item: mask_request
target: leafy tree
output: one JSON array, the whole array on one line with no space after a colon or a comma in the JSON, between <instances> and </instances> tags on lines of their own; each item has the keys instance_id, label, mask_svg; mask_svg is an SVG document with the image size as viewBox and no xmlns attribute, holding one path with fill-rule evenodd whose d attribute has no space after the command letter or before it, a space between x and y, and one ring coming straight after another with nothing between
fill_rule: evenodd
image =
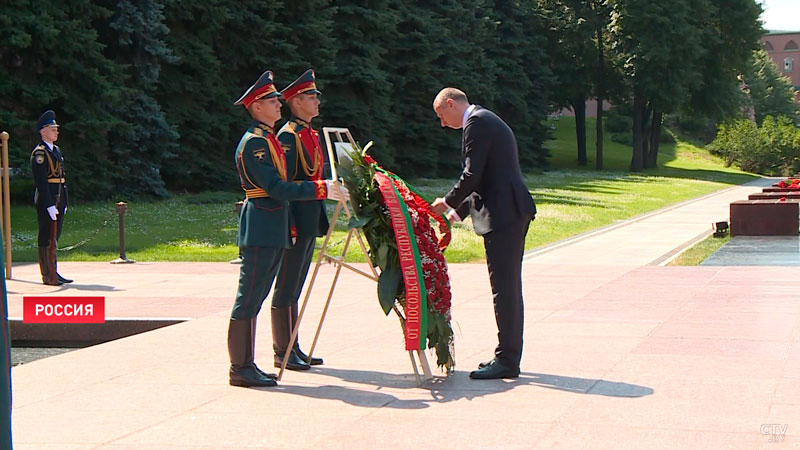
<instances>
[{"instance_id":1,"label":"leafy tree","mask_svg":"<svg viewBox=\"0 0 800 450\"><path fill-rule=\"evenodd\" d=\"M577 164L584 167L587 163L586 136L586 101L592 90L592 82L597 71L595 66L598 60L592 40L596 30L592 20L587 20L594 14L588 2L577 0L540 0L539 5L546 12L551 24L547 34L548 38L547 46L552 70L556 78L553 100L555 107L571 107L575 114L577 151Z\"/></svg>"},{"instance_id":2,"label":"leafy tree","mask_svg":"<svg viewBox=\"0 0 800 450\"><path fill-rule=\"evenodd\" d=\"M283 56L298 54L298 48L284 38L292 33L289 27L279 22L284 6L281 2L251 2L246 9L235 1L201 2L173 0L165 10L166 22L170 32L165 41L177 58L161 64L162 73L159 79L157 97L163 106L169 122L181 134L178 143L180 157L165 166L162 171L166 183L172 189L186 189L190 190L232 188L239 183L232 160L233 151L249 121L249 117L242 107L232 104L267 68L274 71L278 88L292 81L293 72L288 69L290 58ZM252 30L260 30L258 39L254 39Z\"/></svg>"},{"instance_id":3,"label":"leafy tree","mask_svg":"<svg viewBox=\"0 0 800 450\"><path fill-rule=\"evenodd\" d=\"M126 194L150 194L165 197L168 193L160 172L163 166L176 158L178 133L168 122L161 106L155 97L162 63L176 62L176 57L164 40L169 31L164 22L164 2L157 0L132 1L128 0L109 0L106 6L114 11L106 27L101 27L101 38L106 44L105 53L108 58L116 62L122 73L118 81L120 88L115 114L121 121L108 135L109 143L109 156L115 166L113 174L119 192Z\"/></svg>"},{"instance_id":4,"label":"leafy tree","mask_svg":"<svg viewBox=\"0 0 800 450\"><path fill-rule=\"evenodd\" d=\"M387 166L392 164L394 155L390 153L388 128L398 123L398 118L392 107L392 90L386 57L391 43L390 38L399 21L396 11L390 8L389 0L356 0L338 5L333 19L336 32L341 46L334 58L335 64L328 76L329 80L325 87L325 122L331 126L348 126L355 138L362 140L374 140L380 161Z\"/></svg>"},{"instance_id":5,"label":"leafy tree","mask_svg":"<svg viewBox=\"0 0 800 450\"><path fill-rule=\"evenodd\" d=\"M114 186L107 176L114 168L106 156L107 144L106 134L120 123L113 115L120 88L115 82L117 67L103 55L103 47L98 41L94 23L105 20L111 15L110 11L89 1L49 2L34 2L22 0L10 0L0 4L0 90L0 124L10 135L10 163L28 173L30 152L40 138L33 125L36 119L45 109L53 109L57 114L57 121L62 125L59 145L64 151L72 198L86 198L97 192L107 192Z\"/></svg>"},{"instance_id":6,"label":"leafy tree","mask_svg":"<svg viewBox=\"0 0 800 450\"><path fill-rule=\"evenodd\" d=\"M657 161L658 141L663 113L676 110L689 99L691 82L700 76L700 68L695 63L705 50L702 45L699 20L706 4L701 1L679 0L668 3L655 3L643 0L615 0L611 31L616 45L625 61L624 72L632 92L633 104L633 152L630 170L639 171L646 167L655 167Z\"/></svg>"},{"instance_id":7,"label":"leafy tree","mask_svg":"<svg viewBox=\"0 0 800 450\"><path fill-rule=\"evenodd\" d=\"M695 15L702 20L698 29L701 33L701 44L705 51L697 55L693 63L699 67L699 76L690 85L691 96L684 109L696 116L705 116L717 121L737 115L743 101L737 76L746 71L751 61L752 51L759 48L759 40L763 33L759 17L762 11L761 3L751 0L707 0L697 5L706 5Z\"/></svg>"},{"instance_id":8,"label":"leafy tree","mask_svg":"<svg viewBox=\"0 0 800 450\"><path fill-rule=\"evenodd\" d=\"M753 109L756 122L761 124L765 117L769 115L774 116L784 115L796 119L797 115L796 93L790 79L782 75L767 52L763 50L753 51L753 62L743 74L743 80L746 84L746 90L749 94L745 104Z\"/></svg>"},{"instance_id":9,"label":"leafy tree","mask_svg":"<svg viewBox=\"0 0 800 450\"><path fill-rule=\"evenodd\" d=\"M547 44L545 20L534 1L508 1L496 0L489 3L492 19L495 24L493 45L488 46L486 54L497 65L495 86L500 91L492 106L496 111L509 125L514 131L518 142L520 161L523 167L545 167L547 152L542 144L549 131L544 122L547 116L551 85L554 81L552 73L547 65L547 56L544 50Z\"/></svg>"}]
</instances>

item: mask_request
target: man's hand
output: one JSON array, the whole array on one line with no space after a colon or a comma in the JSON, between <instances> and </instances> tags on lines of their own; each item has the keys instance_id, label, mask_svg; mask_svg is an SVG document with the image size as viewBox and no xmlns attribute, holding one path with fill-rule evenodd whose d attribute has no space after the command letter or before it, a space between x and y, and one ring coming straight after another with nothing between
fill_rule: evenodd
<instances>
[{"instance_id":1,"label":"man's hand","mask_svg":"<svg viewBox=\"0 0 800 450\"><path fill-rule=\"evenodd\" d=\"M449 210L447 214L447 219L451 222L459 222L463 219L454 211L456 210Z\"/></svg>"},{"instance_id":2,"label":"man's hand","mask_svg":"<svg viewBox=\"0 0 800 450\"><path fill-rule=\"evenodd\" d=\"M445 202L443 198L438 198L432 203L431 204L431 208L434 213L439 214L444 214L449 208L447 204Z\"/></svg>"},{"instance_id":3,"label":"man's hand","mask_svg":"<svg viewBox=\"0 0 800 450\"><path fill-rule=\"evenodd\" d=\"M47 207L46 211L47 211L52 221L56 221L58 212L55 206L53 205L48 207Z\"/></svg>"},{"instance_id":4,"label":"man's hand","mask_svg":"<svg viewBox=\"0 0 800 450\"><path fill-rule=\"evenodd\" d=\"M327 188L327 199L338 201L349 197L349 191L345 186L340 183L336 181L326 180ZM339 196L341 192L341 197Z\"/></svg>"}]
</instances>

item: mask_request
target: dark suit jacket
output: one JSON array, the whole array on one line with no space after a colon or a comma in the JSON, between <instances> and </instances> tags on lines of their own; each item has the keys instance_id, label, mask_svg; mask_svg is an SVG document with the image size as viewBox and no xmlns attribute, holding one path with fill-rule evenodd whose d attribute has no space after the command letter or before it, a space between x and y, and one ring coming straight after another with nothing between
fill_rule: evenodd
<instances>
[{"instance_id":1,"label":"dark suit jacket","mask_svg":"<svg viewBox=\"0 0 800 450\"><path fill-rule=\"evenodd\" d=\"M448 205L455 207L458 215L463 218L468 211L471 216L475 233L479 235L486 234L505 225L524 220L533 220L536 212L535 204L523 179L519 163L518 150L515 137L509 126L499 117L489 110L476 105L468 117L462 134L462 173L457 183L444 198Z\"/></svg>"}]
</instances>

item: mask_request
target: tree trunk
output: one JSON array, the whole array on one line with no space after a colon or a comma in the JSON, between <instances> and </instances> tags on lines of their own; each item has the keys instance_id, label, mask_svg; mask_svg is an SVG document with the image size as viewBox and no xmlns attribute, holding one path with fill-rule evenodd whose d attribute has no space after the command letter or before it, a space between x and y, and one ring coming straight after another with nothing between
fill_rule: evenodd
<instances>
[{"instance_id":1,"label":"tree trunk","mask_svg":"<svg viewBox=\"0 0 800 450\"><path fill-rule=\"evenodd\" d=\"M573 100L572 104L575 115L576 127L577 150L578 156L578 166L585 166L587 163L586 140L586 116L585 95L579 95Z\"/></svg>"},{"instance_id":2,"label":"tree trunk","mask_svg":"<svg viewBox=\"0 0 800 450\"><path fill-rule=\"evenodd\" d=\"M645 107L645 102L644 97L640 89L634 87L633 112L633 152L630 166L630 170L635 172L642 171L644 167L643 138L643 126Z\"/></svg>"},{"instance_id":3,"label":"tree trunk","mask_svg":"<svg viewBox=\"0 0 800 450\"><path fill-rule=\"evenodd\" d=\"M652 102L647 102L647 105L643 112L642 127L642 146L643 164L645 168L648 168L648 159L650 144L650 120L653 108Z\"/></svg>"},{"instance_id":4,"label":"tree trunk","mask_svg":"<svg viewBox=\"0 0 800 450\"><path fill-rule=\"evenodd\" d=\"M653 109L650 133L650 145L645 164L647 168L657 168L657 160L659 148L661 125L663 114L659 109Z\"/></svg>"},{"instance_id":5,"label":"tree trunk","mask_svg":"<svg viewBox=\"0 0 800 450\"><path fill-rule=\"evenodd\" d=\"M596 128L596 170L603 170L603 110L604 60L602 34L602 27L598 27L596 33L597 37L598 55L598 61L599 67L598 71L596 95L597 99Z\"/></svg>"}]
</instances>

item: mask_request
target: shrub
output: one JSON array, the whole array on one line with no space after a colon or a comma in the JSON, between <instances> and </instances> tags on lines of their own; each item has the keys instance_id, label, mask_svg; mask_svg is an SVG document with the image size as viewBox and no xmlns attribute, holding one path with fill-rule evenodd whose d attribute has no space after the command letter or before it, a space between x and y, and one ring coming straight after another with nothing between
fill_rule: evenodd
<instances>
[{"instance_id":1,"label":"shrub","mask_svg":"<svg viewBox=\"0 0 800 450\"><path fill-rule=\"evenodd\" d=\"M792 175L800 166L800 131L794 126L791 118L786 116L773 117L767 116L760 127L754 122L744 119L740 119L720 125L717 137L707 147L712 153L722 156L725 160L726 165L737 164L742 170L767 175Z\"/></svg>"},{"instance_id":2,"label":"shrub","mask_svg":"<svg viewBox=\"0 0 800 450\"><path fill-rule=\"evenodd\" d=\"M633 126L633 122L630 115L623 115L616 109L612 109L608 111L604 121L605 130L612 134L615 133L631 133Z\"/></svg>"}]
</instances>

